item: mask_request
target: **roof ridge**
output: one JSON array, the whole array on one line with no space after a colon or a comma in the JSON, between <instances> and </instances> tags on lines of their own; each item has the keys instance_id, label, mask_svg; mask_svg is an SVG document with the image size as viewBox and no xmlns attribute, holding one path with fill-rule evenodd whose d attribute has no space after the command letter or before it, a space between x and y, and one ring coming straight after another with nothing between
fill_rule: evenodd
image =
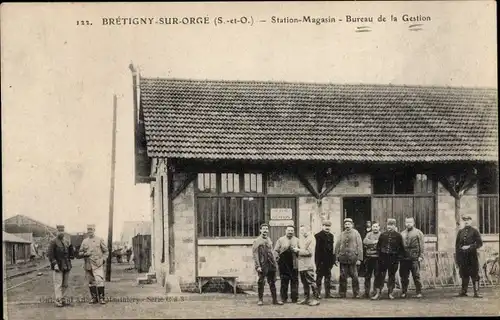
<instances>
[{"instance_id":1,"label":"roof ridge","mask_svg":"<svg viewBox=\"0 0 500 320\"><path fill-rule=\"evenodd\" d=\"M498 87L472 86L432 85L404 84L382 83L350 83L328 82L314 82L283 80L253 80L231 79L211 79L205 78L206 79L167 77L161 77L140 77L141 80L162 80L172 82L190 82L197 83L201 82L210 83L227 83L250 84L280 84L303 85L313 85L336 86L350 86L357 87L361 86L374 87L383 87L406 88L423 88L446 89L462 89L485 90L498 91Z\"/></svg>"}]
</instances>

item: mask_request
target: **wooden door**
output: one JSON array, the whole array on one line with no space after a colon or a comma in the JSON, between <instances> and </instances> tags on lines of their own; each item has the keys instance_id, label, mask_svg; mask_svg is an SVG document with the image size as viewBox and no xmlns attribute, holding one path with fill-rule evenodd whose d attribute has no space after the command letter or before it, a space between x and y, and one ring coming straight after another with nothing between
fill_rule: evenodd
<instances>
[{"instance_id":1,"label":"wooden door","mask_svg":"<svg viewBox=\"0 0 500 320\"><path fill-rule=\"evenodd\" d=\"M269 197L267 201L268 201L266 217L266 221L268 221L269 227L269 237L273 242L273 246L279 238L285 234L286 229L287 225L292 224L294 225L296 230L295 234L296 236L298 231L296 226L297 222L296 197Z\"/></svg>"}]
</instances>

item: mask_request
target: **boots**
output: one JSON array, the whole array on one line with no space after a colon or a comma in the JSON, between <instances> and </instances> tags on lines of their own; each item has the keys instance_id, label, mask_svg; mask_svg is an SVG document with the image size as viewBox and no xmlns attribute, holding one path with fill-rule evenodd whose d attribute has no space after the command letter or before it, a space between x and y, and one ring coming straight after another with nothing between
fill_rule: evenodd
<instances>
[{"instance_id":1,"label":"boots","mask_svg":"<svg viewBox=\"0 0 500 320\"><path fill-rule=\"evenodd\" d=\"M89 289L91 296L91 302L90 300L89 304L94 304L98 303L98 296L97 287L95 286L90 286Z\"/></svg>"},{"instance_id":2,"label":"boots","mask_svg":"<svg viewBox=\"0 0 500 320\"><path fill-rule=\"evenodd\" d=\"M311 289L312 289L313 299L307 304L310 306L315 306L320 304L319 299L319 292L315 286L312 286Z\"/></svg>"},{"instance_id":3,"label":"boots","mask_svg":"<svg viewBox=\"0 0 500 320\"><path fill-rule=\"evenodd\" d=\"M277 299L277 295L276 288L273 284L272 286L271 284L270 289L272 297L273 304L278 305L283 305L283 302Z\"/></svg>"},{"instance_id":4,"label":"boots","mask_svg":"<svg viewBox=\"0 0 500 320\"><path fill-rule=\"evenodd\" d=\"M372 300L376 300L380 299L382 290L380 289L376 289L375 292L376 292L374 296L370 299Z\"/></svg>"},{"instance_id":5,"label":"boots","mask_svg":"<svg viewBox=\"0 0 500 320\"><path fill-rule=\"evenodd\" d=\"M479 281L473 281L474 297L475 298L482 298L482 297L479 293Z\"/></svg>"},{"instance_id":6,"label":"boots","mask_svg":"<svg viewBox=\"0 0 500 320\"><path fill-rule=\"evenodd\" d=\"M389 289L388 287L388 297L390 300L394 300L394 297L393 292L394 288L390 287Z\"/></svg>"},{"instance_id":7,"label":"boots","mask_svg":"<svg viewBox=\"0 0 500 320\"><path fill-rule=\"evenodd\" d=\"M264 289L264 285L260 283L258 283L258 303L256 303L260 306L263 305L263 297Z\"/></svg>"},{"instance_id":8,"label":"boots","mask_svg":"<svg viewBox=\"0 0 500 320\"><path fill-rule=\"evenodd\" d=\"M370 292L371 284L370 279L365 279L364 286L364 293L363 297L366 298L370 298Z\"/></svg>"},{"instance_id":9,"label":"boots","mask_svg":"<svg viewBox=\"0 0 500 320\"><path fill-rule=\"evenodd\" d=\"M327 279L329 280L325 282L325 296L324 294L325 299L333 298L332 297L331 292L331 288L330 279ZM320 289L318 286L318 295L320 295Z\"/></svg>"},{"instance_id":10,"label":"boots","mask_svg":"<svg viewBox=\"0 0 500 320\"><path fill-rule=\"evenodd\" d=\"M456 296L461 297L467 297L467 291L469 283L469 279L468 277L466 278L462 278L462 285L460 293Z\"/></svg>"},{"instance_id":11,"label":"boots","mask_svg":"<svg viewBox=\"0 0 500 320\"><path fill-rule=\"evenodd\" d=\"M98 291L98 299L101 305L102 304L106 304L105 297L105 290L104 286L100 287L97 287Z\"/></svg>"}]
</instances>

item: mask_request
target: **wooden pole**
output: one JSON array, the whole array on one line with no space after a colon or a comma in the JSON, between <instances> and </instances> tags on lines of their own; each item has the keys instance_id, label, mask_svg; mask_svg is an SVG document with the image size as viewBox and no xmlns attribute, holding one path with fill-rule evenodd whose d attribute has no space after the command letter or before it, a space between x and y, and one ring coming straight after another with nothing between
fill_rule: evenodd
<instances>
[{"instance_id":1,"label":"wooden pole","mask_svg":"<svg viewBox=\"0 0 500 320\"><path fill-rule=\"evenodd\" d=\"M108 283L111 279L111 265L113 246L112 248L113 230L113 222L114 200L115 174L116 144L116 129L117 107L117 98L114 94L113 101L113 113L112 136L112 143L111 166L111 176L110 191L109 214L108 239L108 247L109 253L107 258L106 269L106 280Z\"/></svg>"}]
</instances>

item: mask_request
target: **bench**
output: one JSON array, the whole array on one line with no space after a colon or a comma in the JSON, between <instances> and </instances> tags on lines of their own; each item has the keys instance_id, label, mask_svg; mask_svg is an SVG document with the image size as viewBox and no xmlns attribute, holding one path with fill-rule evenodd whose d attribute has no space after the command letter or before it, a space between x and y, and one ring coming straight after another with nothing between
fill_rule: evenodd
<instances>
[{"instance_id":1,"label":"bench","mask_svg":"<svg viewBox=\"0 0 500 320\"><path fill-rule=\"evenodd\" d=\"M197 279L199 292L201 295L203 286L211 280L214 279L222 279L233 287L235 296L237 293L237 276L198 276Z\"/></svg>"}]
</instances>

